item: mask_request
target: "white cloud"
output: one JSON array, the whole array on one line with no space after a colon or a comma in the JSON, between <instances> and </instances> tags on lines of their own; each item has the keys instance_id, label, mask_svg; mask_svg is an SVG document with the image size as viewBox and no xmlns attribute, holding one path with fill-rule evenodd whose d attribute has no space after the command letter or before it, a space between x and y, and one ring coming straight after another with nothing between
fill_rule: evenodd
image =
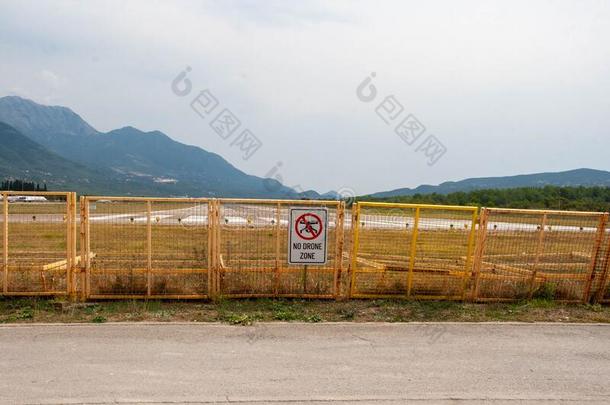
<instances>
[{"instance_id":1,"label":"white cloud","mask_svg":"<svg viewBox=\"0 0 610 405\"><path fill-rule=\"evenodd\" d=\"M61 82L61 80L58 75L48 70L43 70L40 72L40 76L42 80L45 85L52 89L56 89L60 86Z\"/></svg>"},{"instance_id":2,"label":"white cloud","mask_svg":"<svg viewBox=\"0 0 610 405\"><path fill-rule=\"evenodd\" d=\"M608 169L605 151L610 145L605 132L609 125L610 7L607 3L587 3L586 8L578 1L469 1L457 3L449 1L268 2L234 1L26 2L3 2L0 18L0 93L21 88L24 95L44 101L50 98L74 109L102 131L129 124L145 129L161 129L173 137L223 155L246 172L263 175L278 161L284 162L282 174L288 184L321 190L349 187L360 193L458 178L589 166ZM187 64L193 67L191 78L196 88L210 88L264 143L263 149L247 162L191 111L186 100L176 98L169 90L169 83ZM372 71L377 72L376 84L382 96L392 94L448 146L448 153L433 169L373 113L374 106L358 101L354 88Z\"/></svg>"}]
</instances>

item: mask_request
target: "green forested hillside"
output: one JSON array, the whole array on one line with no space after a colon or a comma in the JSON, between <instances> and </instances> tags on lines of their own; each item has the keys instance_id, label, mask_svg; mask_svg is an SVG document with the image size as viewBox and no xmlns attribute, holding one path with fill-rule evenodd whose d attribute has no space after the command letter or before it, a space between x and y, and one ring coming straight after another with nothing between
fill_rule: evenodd
<instances>
[{"instance_id":1,"label":"green forested hillside","mask_svg":"<svg viewBox=\"0 0 610 405\"><path fill-rule=\"evenodd\" d=\"M412 196L402 196L383 198L361 197L360 200L409 203L422 203L456 205L470 205L492 207L547 209L596 211L610 211L610 187L586 187L582 186L574 187L545 186L540 188L525 187L509 189L488 189L465 192L456 192L448 194L416 194Z\"/></svg>"},{"instance_id":2,"label":"green forested hillside","mask_svg":"<svg viewBox=\"0 0 610 405\"><path fill-rule=\"evenodd\" d=\"M509 189L533 187L538 188L546 186L567 187L576 187L580 186L593 187L599 186L610 187L610 172L605 170L599 170L587 168L581 168L566 171L525 174L509 176L470 178L458 181L449 181L436 185L421 185L415 188L402 188L389 191L373 193L370 197L381 198L408 196L413 196L417 194L445 194L477 190L500 189Z\"/></svg>"},{"instance_id":3,"label":"green forested hillside","mask_svg":"<svg viewBox=\"0 0 610 405\"><path fill-rule=\"evenodd\" d=\"M62 157L33 141L16 129L0 121L0 179L5 183L24 181L48 185L49 189L56 191L76 191L80 193L99 194L127 194L131 193L146 195L150 194L152 190L161 193L163 185L148 183L141 179L131 179L108 169L98 168L90 168ZM17 183L6 187L16 190L23 190Z\"/></svg>"}]
</instances>

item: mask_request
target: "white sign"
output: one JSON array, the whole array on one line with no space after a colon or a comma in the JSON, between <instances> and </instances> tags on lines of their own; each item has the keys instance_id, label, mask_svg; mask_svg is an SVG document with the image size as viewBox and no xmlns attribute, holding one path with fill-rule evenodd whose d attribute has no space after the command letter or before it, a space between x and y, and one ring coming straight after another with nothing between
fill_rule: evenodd
<instances>
[{"instance_id":1,"label":"white sign","mask_svg":"<svg viewBox=\"0 0 610 405\"><path fill-rule=\"evenodd\" d=\"M289 250L288 260L289 264L326 264L327 260L327 241L328 219L328 212L326 208L290 208L290 225Z\"/></svg>"}]
</instances>

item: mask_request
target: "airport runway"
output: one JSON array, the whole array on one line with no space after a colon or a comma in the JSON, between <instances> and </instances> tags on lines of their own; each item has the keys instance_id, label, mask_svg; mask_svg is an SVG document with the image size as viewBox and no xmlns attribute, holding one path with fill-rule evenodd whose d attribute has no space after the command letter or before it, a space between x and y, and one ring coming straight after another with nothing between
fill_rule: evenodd
<instances>
[{"instance_id":1,"label":"airport runway","mask_svg":"<svg viewBox=\"0 0 610 405\"><path fill-rule=\"evenodd\" d=\"M223 226L242 226L257 227L276 226L276 211L274 206L239 204L231 204L222 207L220 219ZM208 208L206 204L193 204L180 209L152 210L151 219L155 224L173 226L205 226L208 222ZM108 207L103 214L96 212L97 205L112 207L112 203L98 203L91 206L90 215L91 224L125 224L129 223L142 224L147 222L147 214L145 210L136 211L128 213L107 213ZM380 215L362 214L360 218L361 228L366 229L382 229L395 230L408 229L414 227L414 217L394 215ZM471 228L473 222L469 219L462 219L434 218L422 216L418 224L418 228L424 230L466 230ZM8 217L10 222L31 222L56 223L65 221L65 214L12 214ZM538 231L538 225L534 219L532 223L488 222L488 229L498 232L509 231L534 232ZM546 232L558 232L593 233L597 231L597 227L583 226L554 225L546 228ZM289 218L287 209L282 209L280 217L280 225L287 226ZM329 227L334 229L336 220L334 212L330 209L329 216ZM344 220L344 228L351 228L351 216L348 212ZM39 203L29 203L33 205Z\"/></svg>"},{"instance_id":2,"label":"airport runway","mask_svg":"<svg viewBox=\"0 0 610 405\"><path fill-rule=\"evenodd\" d=\"M211 324L129 324L26 326L0 326L0 402L14 404L109 403L170 403L309 404L397 404L401 403L448 404L484 403L503 404L539 403L544 404L610 404L610 325L526 324L290 324L273 323L246 327Z\"/></svg>"}]
</instances>

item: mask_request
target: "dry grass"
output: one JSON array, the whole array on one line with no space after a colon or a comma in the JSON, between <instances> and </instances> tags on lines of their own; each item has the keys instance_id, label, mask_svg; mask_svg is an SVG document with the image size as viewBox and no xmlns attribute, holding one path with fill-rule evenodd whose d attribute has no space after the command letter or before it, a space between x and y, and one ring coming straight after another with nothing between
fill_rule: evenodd
<instances>
[{"instance_id":1,"label":"dry grass","mask_svg":"<svg viewBox=\"0 0 610 405\"><path fill-rule=\"evenodd\" d=\"M63 322L139 322L143 321L170 322L184 321L191 322L220 322L243 325L265 321L335 322L339 321L360 322L423 322L442 321L475 322L504 321L539 322L589 322L610 323L610 307L597 305L567 305L545 300L536 300L507 304L465 304L453 302L380 300L354 300L347 302L308 300L262 299L229 300L218 302L139 301L129 300L94 303L89 306L69 305L58 301L39 299L0 299L0 323Z\"/></svg>"}]
</instances>

